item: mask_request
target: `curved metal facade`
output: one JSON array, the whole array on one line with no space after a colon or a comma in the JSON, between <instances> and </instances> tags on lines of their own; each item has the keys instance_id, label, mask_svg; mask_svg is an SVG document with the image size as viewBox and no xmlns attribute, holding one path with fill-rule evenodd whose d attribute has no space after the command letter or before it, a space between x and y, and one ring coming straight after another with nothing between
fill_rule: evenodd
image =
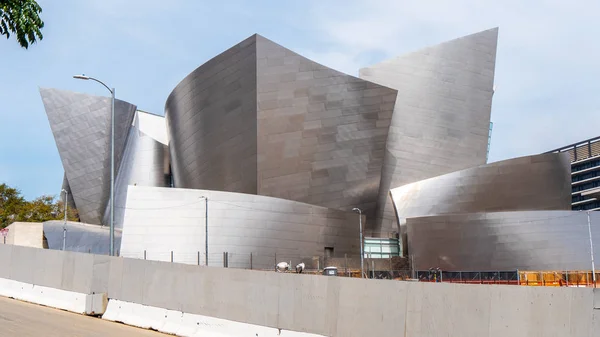
<instances>
[{"instance_id":1,"label":"curved metal facade","mask_svg":"<svg viewBox=\"0 0 600 337\"><path fill-rule=\"evenodd\" d=\"M376 231L395 231L395 220L393 206L388 194L392 188L447 173L483 164L486 160L494 77L498 30L495 28L447 42L389 60L360 70L360 78L393 88L398 91L386 147L381 183L379 187L376 221L370 223L370 228Z\"/></svg>"},{"instance_id":2,"label":"curved metal facade","mask_svg":"<svg viewBox=\"0 0 600 337\"><path fill-rule=\"evenodd\" d=\"M293 52L261 36L256 36L257 61L258 107L257 116L258 194L303 202L336 209L350 210L354 207L360 207L369 219L374 214L381 175L384 151L396 95L395 90L330 69Z\"/></svg>"},{"instance_id":3,"label":"curved metal facade","mask_svg":"<svg viewBox=\"0 0 600 337\"><path fill-rule=\"evenodd\" d=\"M116 228L122 228L125 210L125 205L128 185L143 186L170 187L169 155L167 143L167 137L164 117L151 114L137 110L136 114L128 136L127 143L121 166L115 181L115 224ZM107 206L104 216L104 224L109 224L110 218L109 208Z\"/></svg>"},{"instance_id":4,"label":"curved metal facade","mask_svg":"<svg viewBox=\"0 0 600 337\"><path fill-rule=\"evenodd\" d=\"M175 188L199 188L256 194L257 190L256 173L256 146L257 142L256 123L256 53L255 40L253 36L210 60L192 72L178 84L167 99L165 110L169 138L169 145Z\"/></svg>"},{"instance_id":5,"label":"curved metal facade","mask_svg":"<svg viewBox=\"0 0 600 337\"><path fill-rule=\"evenodd\" d=\"M143 258L145 253L147 259L170 261L172 251L174 262L204 264L206 231L205 222L208 204L208 231L209 265L223 266L223 251L230 254L230 266L250 268L250 254L254 253L253 268L273 268L276 258L284 262L294 257L293 263L301 262L297 259L303 257L308 261L314 256L323 256L327 246L336 254L353 254L359 251L359 217L357 213L340 211L278 198L219 191L129 186L121 252L121 256Z\"/></svg>"},{"instance_id":6,"label":"curved metal facade","mask_svg":"<svg viewBox=\"0 0 600 337\"><path fill-rule=\"evenodd\" d=\"M571 198L570 175L570 162L567 154L542 154L506 160L451 173L395 188L390 191L402 235L406 234L405 222L407 218L444 214L531 210L569 210Z\"/></svg>"},{"instance_id":7,"label":"curved metal facade","mask_svg":"<svg viewBox=\"0 0 600 337\"><path fill-rule=\"evenodd\" d=\"M394 90L335 71L307 59L263 37L255 35L207 62L189 75L172 92L166 104L175 187L197 188L248 193L282 198L341 209L351 209L357 205L373 215L379 185L384 148L396 94Z\"/></svg>"},{"instance_id":8,"label":"curved metal facade","mask_svg":"<svg viewBox=\"0 0 600 337\"><path fill-rule=\"evenodd\" d=\"M110 162L111 102L110 98L90 95L54 89L41 88L40 92L63 165L68 185L78 210L81 221L93 224L101 224L103 215L109 200L110 192ZM119 169L128 133L136 107L124 101L116 100L115 105L115 173Z\"/></svg>"},{"instance_id":9,"label":"curved metal facade","mask_svg":"<svg viewBox=\"0 0 600 337\"><path fill-rule=\"evenodd\" d=\"M513 212L458 214L415 218L407 219L408 242L413 268L420 270L438 267L447 271L484 271L531 270L535 271L552 270L568 271L591 270L590 240L588 228L587 214L583 212L567 211L534 211L532 212ZM600 213L590 212L592 236L593 242L600 242ZM600 254L595 250L595 259L600 258Z\"/></svg>"},{"instance_id":10,"label":"curved metal facade","mask_svg":"<svg viewBox=\"0 0 600 337\"><path fill-rule=\"evenodd\" d=\"M108 255L109 251L109 228L105 227L74 222L68 222L66 228L66 250L70 251L97 254ZM43 223L43 228L44 238L47 243L47 249L62 250L63 244L63 231L64 221L48 221ZM121 230L117 229L115 232L115 250L118 251L121 244Z\"/></svg>"}]
</instances>

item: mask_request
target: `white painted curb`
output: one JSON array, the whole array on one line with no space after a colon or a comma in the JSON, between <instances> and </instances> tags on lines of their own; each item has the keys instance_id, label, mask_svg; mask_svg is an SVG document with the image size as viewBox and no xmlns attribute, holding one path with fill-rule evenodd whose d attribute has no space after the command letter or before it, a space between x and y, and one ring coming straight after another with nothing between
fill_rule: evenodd
<instances>
[{"instance_id":1,"label":"white painted curb","mask_svg":"<svg viewBox=\"0 0 600 337\"><path fill-rule=\"evenodd\" d=\"M24 301L69 311L82 314L102 314L105 310L107 298L105 294L96 294L90 295L25 283L7 279L0 278L0 296L8 297Z\"/></svg>"},{"instance_id":2,"label":"white painted curb","mask_svg":"<svg viewBox=\"0 0 600 337\"><path fill-rule=\"evenodd\" d=\"M199 337L204 337L208 336L215 337L243 337L247 336L276 337L284 336L287 337L324 337L321 335L299 332L288 331L251 324L242 323L228 320L170 310L133 303L110 299L106 310L102 318L106 320L120 322L130 325L145 328L151 328L164 333L174 334L178 336Z\"/></svg>"}]
</instances>

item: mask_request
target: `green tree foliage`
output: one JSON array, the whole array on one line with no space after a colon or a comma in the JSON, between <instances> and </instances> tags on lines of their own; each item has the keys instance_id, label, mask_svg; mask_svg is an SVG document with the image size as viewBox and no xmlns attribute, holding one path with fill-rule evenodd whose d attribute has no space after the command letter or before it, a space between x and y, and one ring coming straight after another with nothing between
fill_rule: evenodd
<instances>
[{"instance_id":1,"label":"green tree foliage","mask_svg":"<svg viewBox=\"0 0 600 337\"><path fill-rule=\"evenodd\" d=\"M25 205L27 201L21 196L21 192L17 189L9 186L4 183L0 185L0 228L3 228L7 226L12 222L17 221L19 214Z\"/></svg>"},{"instance_id":2,"label":"green tree foliage","mask_svg":"<svg viewBox=\"0 0 600 337\"><path fill-rule=\"evenodd\" d=\"M52 220L60 220L64 219L64 204L62 200L58 200L55 196L51 196L45 195L37 198L31 201L26 201L19 190L11 187L5 184L0 184L0 228L3 228L16 221L35 222L40 222ZM78 214L76 209L71 208L67 208L67 212L68 220L73 221L78 221Z\"/></svg>"},{"instance_id":3,"label":"green tree foliage","mask_svg":"<svg viewBox=\"0 0 600 337\"><path fill-rule=\"evenodd\" d=\"M7 39L11 37L11 33L15 35L16 39L20 46L26 49L38 40L42 40L43 36L40 30L45 26L39 15L43 10L35 0L0 0L0 35L5 35Z\"/></svg>"}]
</instances>

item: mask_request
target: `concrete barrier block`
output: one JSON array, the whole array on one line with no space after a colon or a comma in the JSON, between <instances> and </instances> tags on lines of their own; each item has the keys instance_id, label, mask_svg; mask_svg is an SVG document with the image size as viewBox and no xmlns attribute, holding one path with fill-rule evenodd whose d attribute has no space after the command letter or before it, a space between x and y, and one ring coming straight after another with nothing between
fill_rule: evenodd
<instances>
[{"instance_id":1,"label":"concrete barrier block","mask_svg":"<svg viewBox=\"0 0 600 337\"><path fill-rule=\"evenodd\" d=\"M598 288L594 288L593 291L594 305L594 309L600 309L600 289Z\"/></svg>"},{"instance_id":2,"label":"concrete barrier block","mask_svg":"<svg viewBox=\"0 0 600 337\"><path fill-rule=\"evenodd\" d=\"M280 330L276 336L291 337L323 337L323 335L320 335L303 332L296 332L294 331ZM396 332L395 336L398 336L398 332Z\"/></svg>"},{"instance_id":3,"label":"concrete barrier block","mask_svg":"<svg viewBox=\"0 0 600 337\"><path fill-rule=\"evenodd\" d=\"M2 278L0 278L0 296L15 298L19 298L22 291L22 287L23 283L16 281L8 279Z\"/></svg>"},{"instance_id":4,"label":"concrete barrier block","mask_svg":"<svg viewBox=\"0 0 600 337\"><path fill-rule=\"evenodd\" d=\"M163 328L166 318L167 309L154 307L151 306L139 305L136 310L133 311L131 316L123 322L146 329L150 328L159 331Z\"/></svg>"},{"instance_id":5,"label":"concrete barrier block","mask_svg":"<svg viewBox=\"0 0 600 337\"><path fill-rule=\"evenodd\" d=\"M166 313L163 326L159 331L164 333L171 334L175 335L180 329L183 323L183 313L180 311L170 310L166 310Z\"/></svg>"},{"instance_id":6,"label":"concrete barrier block","mask_svg":"<svg viewBox=\"0 0 600 337\"><path fill-rule=\"evenodd\" d=\"M27 301L38 304L44 305L50 307L57 308L77 313L85 313L86 303L86 295L84 294L46 287L40 286L33 286L33 298L28 299Z\"/></svg>"},{"instance_id":7,"label":"concrete barrier block","mask_svg":"<svg viewBox=\"0 0 600 337\"><path fill-rule=\"evenodd\" d=\"M37 303L39 300L33 284L25 283L21 282L20 284L20 288L19 297L15 297L13 298L28 302Z\"/></svg>"},{"instance_id":8,"label":"concrete barrier block","mask_svg":"<svg viewBox=\"0 0 600 337\"><path fill-rule=\"evenodd\" d=\"M86 296L86 303L85 314L88 315L95 315L93 316L102 315L106 310L108 302L108 298L106 293L98 293L94 294L90 294Z\"/></svg>"},{"instance_id":9,"label":"concrete barrier block","mask_svg":"<svg viewBox=\"0 0 600 337\"><path fill-rule=\"evenodd\" d=\"M102 316L102 320L103 319L116 322L120 322L124 323L120 317L122 313L127 311L131 312L134 308L133 304L126 302L121 301L114 299L109 299L106 309ZM124 315L127 316L127 314Z\"/></svg>"},{"instance_id":10,"label":"concrete barrier block","mask_svg":"<svg viewBox=\"0 0 600 337\"><path fill-rule=\"evenodd\" d=\"M102 319L119 322L138 327L148 329L153 329L159 331L164 326L166 317L167 310L162 308L152 307L134 303L111 299L110 299L106 310L102 316Z\"/></svg>"},{"instance_id":11,"label":"concrete barrier block","mask_svg":"<svg viewBox=\"0 0 600 337\"><path fill-rule=\"evenodd\" d=\"M197 332L201 321L198 315L186 313L182 313L181 324L178 328L173 334L180 336L195 336Z\"/></svg>"}]
</instances>

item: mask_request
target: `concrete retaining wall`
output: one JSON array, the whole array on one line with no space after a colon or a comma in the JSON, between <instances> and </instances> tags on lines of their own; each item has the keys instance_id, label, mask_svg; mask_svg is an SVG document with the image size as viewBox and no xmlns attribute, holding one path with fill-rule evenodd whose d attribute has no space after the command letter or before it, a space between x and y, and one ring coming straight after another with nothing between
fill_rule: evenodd
<instances>
[{"instance_id":1,"label":"concrete retaining wall","mask_svg":"<svg viewBox=\"0 0 600 337\"><path fill-rule=\"evenodd\" d=\"M0 244L0 277L43 286L88 294L105 292L112 299L185 313L285 330L329 336L465 336L560 336L593 337L594 311L594 290L585 288L550 288L419 283L381 280L366 280L205 267L68 252L44 250Z\"/></svg>"}]
</instances>

